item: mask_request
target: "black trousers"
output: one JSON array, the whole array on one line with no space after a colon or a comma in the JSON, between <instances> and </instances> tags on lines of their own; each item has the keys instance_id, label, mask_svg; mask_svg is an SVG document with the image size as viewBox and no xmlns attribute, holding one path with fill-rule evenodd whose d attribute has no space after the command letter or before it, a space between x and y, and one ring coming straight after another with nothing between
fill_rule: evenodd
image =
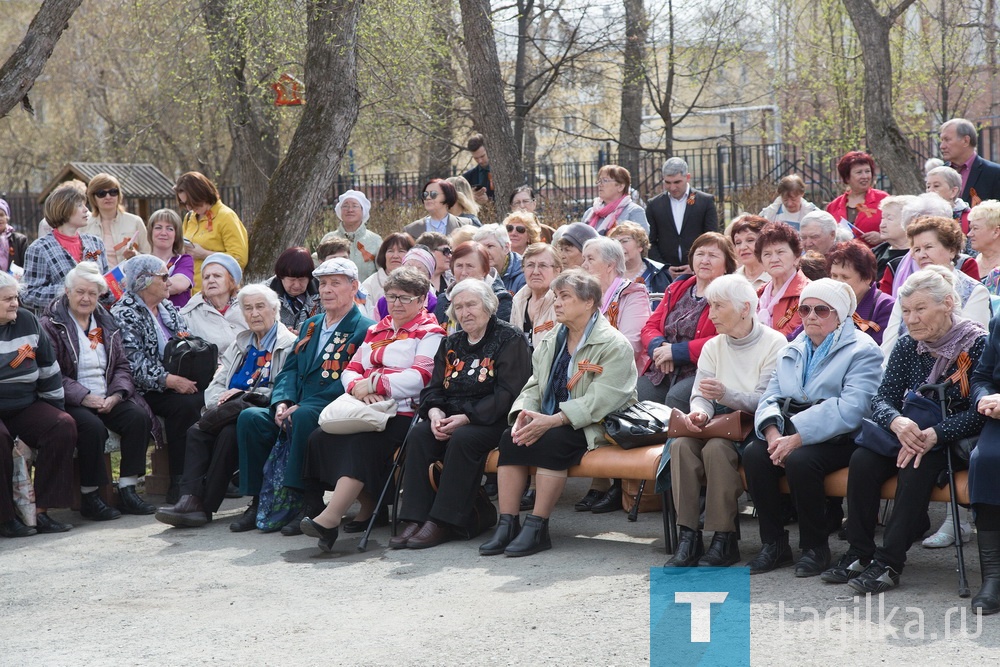
<instances>
[{"instance_id":1,"label":"black trousers","mask_svg":"<svg viewBox=\"0 0 1000 667\"><path fill-rule=\"evenodd\" d=\"M143 476L146 471L146 452L150 439L152 425L146 411L133 402L121 401L108 414L102 414L93 409L82 406L67 406L66 410L73 418L77 426L77 457L80 470L80 482L82 486L102 486L109 483L104 463L105 446L109 429L119 435L121 456L120 476Z\"/></svg>"},{"instance_id":2,"label":"black trousers","mask_svg":"<svg viewBox=\"0 0 1000 667\"><path fill-rule=\"evenodd\" d=\"M872 557L900 572L905 564L906 553L923 525L934 486L941 472L947 465L947 457L944 449L925 453L917 469L911 464L901 469L896 466L896 458L881 455L860 446L851 457L847 491L848 509L846 528L851 548L866 557ZM875 548L875 530L883 483L894 475L898 475L894 506L883 535L883 547Z\"/></svg>"},{"instance_id":3,"label":"black trousers","mask_svg":"<svg viewBox=\"0 0 1000 667\"><path fill-rule=\"evenodd\" d=\"M204 404L204 392L197 392L193 394L181 394L168 389L166 392L148 392L143 396L155 415L164 418L168 452L169 474L174 477L183 475L186 447L186 437L188 429L198 421Z\"/></svg>"},{"instance_id":4,"label":"black trousers","mask_svg":"<svg viewBox=\"0 0 1000 667\"><path fill-rule=\"evenodd\" d=\"M12 453L14 440L17 436L36 452L33 480L37 507L43 509L70 507L72 500L73 454L76 441L76 424L68 414L44 401L39 400L23 409L0 413L0 523L15 518L12 483L13 466Z\"/></svg>"},{"instance_id":5,"label":"black trousers","mask_svg":"<svg viewBox=\"0 0 1000 667\"><path fill-rule=\"evenodd\" d=\"M225 498L225 494L233 474L239 468L239 453L237 435L237 428L235 423L225 426L217 436L200 430L197 423L188 429L186 436L186 449L181 494L196 496L202 500L205 510L209 512L217 512Z\"/></svg>"},{"instance_id":6,"label":"black trousers","mask_svg":"<svg viewBox=\"0 0 1000 667\"><path fill-rule=\"evenodd\" d=\"M479 487L486 458L490 451L496 447L502 434L507 427L503 422L487 426L467 424L456 429L447 442L438 441L431 432L430 421L422 421L413 427L408 437L403 482L402 509L399 516L404 520L421 523L428 519L466 529L471 520L474 498ZM428 471L430 464L440 460L444 463L437 493L431 487Z\"/></svg>"},{"instance_id":7,"label":"black trousers","mask_svg":"<svg viewBox=\"0 0 1000 667\"><path fill-rule=\"evenodd\" d=\"M846 440L833 443L821 443L803 446L795 450L786 458L784 467L773 464L767 450L767 441L753 440L743 453L743 460L748 489L757 510L761 540L764 544L781 542L784 535L781 507L781 493L778 487L781 476L786 476L794 505L798 513L799 545L803 550L827 545L826 516L826 499L823 480L827 474L848 466L855 446Z\"/></svg>"}]
</instances>

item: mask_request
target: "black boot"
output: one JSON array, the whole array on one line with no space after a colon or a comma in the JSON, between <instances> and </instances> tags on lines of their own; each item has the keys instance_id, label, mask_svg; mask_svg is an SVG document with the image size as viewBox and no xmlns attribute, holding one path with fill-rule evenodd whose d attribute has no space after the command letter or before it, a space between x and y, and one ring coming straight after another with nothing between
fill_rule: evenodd
<instances>
[{"instance_id":1,"label":"black boot","mask_svg":"<svg viewBox=\"0 0 1000 667\"><path fill-rule=\"evenodd\" d=\"M622 489L620 480L616 480L600 500L594 503L591 509L592 513L597 514L608 513L622 510Z\"/></svg>"},{"instance_id":2,"label":"black boot","mask_svg":"<svg viewBox=\"0 0 1000 667\"><path fill-rule=\"evenodd\" d=\"M149 515L156 513L156 507L146 501L138 494L134 485L119 487L119 509L122 513L134 515Z\"/></svg>"},{"instance_id":3,"label":"black boot","mask_svg":"<svg viewBox=\"0 0 1000 667\"><path fill-rule=\"evenodd\" d=\"M180 488L182 477L178 475L170 475L170 483L165 498L166 502L171 505L175 504L179 501L181 493Z\"/></svg>"},{"instance_id":4,"label":"black boot","mask_svg":"<svg viewBox=\"0 0 1000 667\"><path fill-rule=\"evenodd\" d=\"M479 553L483 556L490 556L502 554L510 543L514 540L521 530L519 515L501 514L495 531L491 539L479 547Z\"/></svg>"},{"instance_id":5,"label":"black boot","mask_svg":"<svg viewBox=\"0 0 1000 667\"><path fill-rule=\"evenodd\" d=\"M540 517L529 513L520 532L514 540L510 542L504 551L504 555L510 557L519 557L532 555L551 548L551 542L549 534L549 519Z\"/></svg>"},{"instance_id":6,"label":"black boot","mask_svg":"<svg viewBox=\"0 0 1000 667\"><path fill-rule=\"evenodd\" d=\"M977 535L982 579L982 587L972 600L971 605L973 610L981 610L982 615L988 615L1000 612L1000 531L978 531Z\"/></svg>"},{"instance_id":7,"label":"black boot","mask_svg":"<svg viewBox=\"0 0 1000 667\"><path fill-rule=\"evenodd\" d=\"M81 495L81 501L80 514L84 517L96 521L107 521L117 519L121 517L121 513L117 510L107 505L99 495L99 489Z\"/></svg>"},{"instance_id":8,"label":"black boot","mask_svg":"<svg viewBox=\"0 0 1000 667\"><path fill-rule=\"evenodd\" d=\"M792 552L788 540L788 531L784 531L783 535L779 541L774 543L764 543L758 555L747 564L750 569L750 574L753 575L769 572L779 567L792 564Z\"/></svg>"},{"instance_id":9,"label":"black boot","mask_svg":"<svg viewBox=\"0 0 1000 667\"><path fill-rule=\"evenodd\" d=\"M676 550L672 558L664 564L664 567L692 567L696 565L704 553L703 537L701 532L690 529L684 526L680 526L679 542Z\"/></svg>"},{"instance_id":10,"label":"black boot","mask_svg":"<svg viewBox=\"0 0 1000 667\"><path fill-rule=\"evenodd\" d=\"M733 565L741 559L736 531L725 532L717 531L714 535L709 549L697 563L698 567L728 567Z\"/></svg>"},{"instance_id":11,"label":"black boot","mask_svg":"<svg viewBox=\"0 0 1000 667\"><path fill-rule=\"evenodd\" d=\"M229 529L233 532L244 532L256 529L256 517L258 508L259 496L253 496L252 501L238 520L230 524Z\"/></svg>"}]
</instances>

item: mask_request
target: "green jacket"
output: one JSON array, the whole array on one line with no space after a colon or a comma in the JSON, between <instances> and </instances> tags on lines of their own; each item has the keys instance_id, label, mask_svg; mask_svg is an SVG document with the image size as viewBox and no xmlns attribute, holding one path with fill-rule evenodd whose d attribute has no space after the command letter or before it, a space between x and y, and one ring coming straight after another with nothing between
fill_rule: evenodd
<instances>
[{"instance_id":1,"label":"green jacket","mask_svg":"<svg viewBox=\"0 0 1000 667\"><path fill-rule=\"evenodd\" d=\"M636 383L637 377L633 350L627 338L614 328L602 315L595 324L589 336L573 357L569 370L570 379L577 372L579 363L585 361L602 367L602 373L587 371L570 391L570 400L560 404L559 408L567 417L574 429L584 428L589 450L607 444L602 420L609 413L629 406L637 401ZM532 358L534 372L515 401L508 415L509 422L512 426L520 410L540 411L542 397L557 350L555 346L557 334L560 328L558 326L545 336L535 349Z\"/></svg>"}]
</instances>

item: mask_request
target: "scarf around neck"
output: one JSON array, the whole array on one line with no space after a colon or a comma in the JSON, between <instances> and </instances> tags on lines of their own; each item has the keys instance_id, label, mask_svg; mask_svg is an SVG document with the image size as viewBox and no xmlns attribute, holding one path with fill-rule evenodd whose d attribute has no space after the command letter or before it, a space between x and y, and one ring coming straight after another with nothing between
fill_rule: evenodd
<instances>
[{"instance_id":1,"label":"scarf around neck","mask_svg":"<svg viewBox=\"0 0 1000 667\"><path fill-rule=\"evenodd\" d=\"M558 331L555 342L555 351L548 374L548 379L542 399L541 412L547 415L554 415L557 407L555 382L553 377L558 360L567 344L568 334L568 328L564 325L559 325ZM571 355L570 368L572 368L578 352L583 347L599 317L601 313L595 312L591 317L586 326L575 352Z\"/></svg>"},{"instance_id":2,"label":"scarf around neck","mask_svg":"<svg viewBox=\"0 0 1000 667\"><path fill-rule=\"evenodd\" d=\"M940 338L935 342L923 341L917 341L917 354L930 354L936 359L926 382L930 384L935 383L957 360L960 354L968 351L979 337L987 333L984 327L978 322L958 316L952 314L952 327Z\"/></svg>"},{"instance_id":3,"label":"scarf around neck","mask_svg":"<svg viewBox=\"0 0 1000 667\"><path fill-rule=\"evenodd\" d=\"M627 203L630 199L629 193L624 193L620 198L612 202L606 204L600 208L595 207L592 212L590 217L585 221L588 225L597 229L603 228L605 231L609 231L615 226L618 216ZM600 223L614 213L614 217L607 224L601 225Z\"/></svg>"},{"instance_id":4,"label":"scarf around neck","mask_svg":"<svg viewBox=\"0 0 1000 667\"><path fill-rule=\"evenodd\" d=\"M791 283L799 273L797 269L786 282L779 288L775 292L775 284L773 281L768 283L764 288L759 300L758 309L758 316L762 323L773 328L773 309L777 303L781 300Z\"/></svg>"}]
</instances>

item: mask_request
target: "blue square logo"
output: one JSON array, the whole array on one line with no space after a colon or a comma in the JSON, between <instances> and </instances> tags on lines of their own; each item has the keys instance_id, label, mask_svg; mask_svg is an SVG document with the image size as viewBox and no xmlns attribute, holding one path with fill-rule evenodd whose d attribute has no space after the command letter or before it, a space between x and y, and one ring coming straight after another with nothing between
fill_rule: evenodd
<instances>
[{"instance_id":1,"label":"blue square logo","mask_svg":"<svg viewBox=\"0 0 1000 667\"><path fill-rule=\"evenodd\" d=\"M677 667L724 665L728 667L750 666L750 577L748 567L728 568L652 568L650 574L650 663L652 667L666 666Z\"/></svg>"}]
</instances>

